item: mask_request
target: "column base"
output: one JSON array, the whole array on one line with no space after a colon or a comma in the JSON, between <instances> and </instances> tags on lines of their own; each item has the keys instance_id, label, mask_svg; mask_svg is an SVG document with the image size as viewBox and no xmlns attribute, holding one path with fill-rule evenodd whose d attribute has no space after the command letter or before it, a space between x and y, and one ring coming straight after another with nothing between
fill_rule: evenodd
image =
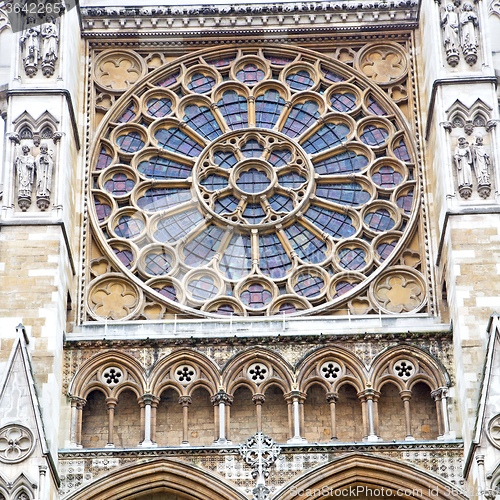
<instances>
[{"instance_id":1,"label":"column base","mask_svg":"<svg viewBox=\"0 0 500 500\"><path fill-rule=\"evenodd\" d=\"M107 443L105 446L105 448L115 448L115 445L112 443Z\"/></svg>"},{"instance_id":2,"label":"column base","mask_svg":"<svg viewBox=\"0 0 500 500\"><path fill-rule=\"evenodd\" d=\"M182 447L186 446L186 447L190 446L189 442L187 441L182 441L180 444L180 446L184 446Z\"/></svg>"},{"instance_id":3,"label":"column base","mask_svg":"<svg viewBox=\"0 0 500 500\"><path fill-rule=\"evenodd\" d=\"M287 443L296 444L308 443L306 442L308 441L304 438L299 436L296 436L287 440Z\"/></svg>"},{"instance_id":4,"label":"column base","mask_svg":"<svg viewBox=\"0 0 500 500\"><path fill-rule=\"evenodd\" d=\"M80 444L78 444L74 442L70 442L69 446L68 447L68 448L73 449L81 449L84 447Z\"/></svg>"},{"instance_id":5,"label":"column base","mask_svg":"<svg viewBox=\"0 0 500 500\"><path fill-rule=\"evenodd\" d=\"M367 442L375 442L382 441L382 439L378 436L374 434L373 435L369 435L367 438Z\"/></svg>"},{"instance_id":6,"label":"column base","mask_svg":"<svg viewBox=\"0 0 500 500\"><path fill-rule=\"evenodd\" d=\"M337 442L339 441L338 437L332 437L330 440L330 442Z\"/></svg>"},{"instance_id":7,"label":"column base","mask_svg":"<svg viewBox=\"0 0 500 500\"><path fill-rule=\"evenodd\" d=\"M405 441L415 441L415 438L413 436L409 435L405 437Z\"/></svg>"},{"instance_id":8,"label":"column base","mask_svg":"<svg viewBox=\"0 0 500 500\"><path fill-rule=\"evenodd\" d=\"M231 445L232 443L232 441L225 438L219 438L215 440L214 440L213 444L216 445Z\"/></svg>"},{"instance_id":9,"label":"column base","mask_svg":"<svg viewBox=\"0 0 500 500\"><path fill-rule=\"evenodd\" d=\"M156 447L158 446L157 443L150 440L147 441L145 440L140 443L139 442L139 446L144 447Z\"/></svg>"}]
</instances>

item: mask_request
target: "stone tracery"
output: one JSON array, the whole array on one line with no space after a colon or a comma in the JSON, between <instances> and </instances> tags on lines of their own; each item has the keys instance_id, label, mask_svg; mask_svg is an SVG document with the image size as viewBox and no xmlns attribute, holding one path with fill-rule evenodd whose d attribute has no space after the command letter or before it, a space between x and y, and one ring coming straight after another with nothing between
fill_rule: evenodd
<instances>
[{"instance_id":1,"label":"stone tracery","mask_svg":"<svg viewBox=\"0 0 500 500\"><path fill-rule=\"evenodd\" d=\"M378 90L342 63L328 64L319 57L281 48L280 52L230 49L219 55L208 51L201 56L188 58L178 65L159 69L126 94L111 111L93 156L94 202L93 220L102 245L114 267L135 275L144 291L171 308L192 312L196 309L221 315L296 314L309 309L330 310L354 297L392 262L414 228L419 198L411 142L397 111ZM417 311L426 304L425 282L416 269L407 268L407 281L420 284L419 293L402 294L387 308L388 297L379 298L375 289L352 309L357 312L381 309L387 313ZM360 55L360 63L391 67L385 78L394 84L408 71L403 53L392 56L381 49ZM91 292L89 313L96 319L103 318L102 312ZM122 312L118 318L132 317Z\"/></svg>"}]
</instances>

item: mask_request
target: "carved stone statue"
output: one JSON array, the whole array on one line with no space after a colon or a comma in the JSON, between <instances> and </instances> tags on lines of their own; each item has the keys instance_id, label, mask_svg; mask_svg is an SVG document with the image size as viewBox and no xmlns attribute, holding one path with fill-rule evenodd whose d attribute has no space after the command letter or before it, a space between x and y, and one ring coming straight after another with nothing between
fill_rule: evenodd
<instances>
[{"instance_id":1,"label":"carved stone statue","mask_svg":"<svg viewBox=\"0 0 500 500\"><path fill-rule=\"evenodd\" d=\"M461 34L461 46L464 57L467 63L472 66L476 63L477 59L478 37L477 38L478 17L474 10L473 5L469 2L464 2L462 8L462 12L460 16Z\"/></svg>"},{"instance_id":2,"label":"carved stone statue","mask_svg":"<svg viewBox=\"0 0 500 500\"><path fill-rule=\"evenodd\" d=\"M22 154L18 153L15 160L15 168L17 173L18 185L18 204L23 212L27 210L30 207L31 203L34 175L35 159L30 153L30 148L26 145L22 145Z\"/></svg>"},{"instance_id":3,"label":"carved stone statue","mask_svg":"<svg viewBox=\"0 0 500 500\"><path fill-rule=\"evenodd\" d=\"M49 77L54 74L55 64L58 58L59 32L56 21L52 16L48 16L46 21L42 26L41 30L42 48L42 71L45 76Z\"/></svg>"},{"instance_id":4,"label":"carved stone statue","mask_svg":"<svg viewBox=\"0 0 500 500\"><path fill-rule=\"evenodd\" d=\"M23 60L25 71L27 76L32 77L37 74L40 55L40 27L34 24L37 21L32 17L28 17L26 27L21 36L20 39L21 46L23 50Z\"/></svg>"},{"instance_id":5,"label":"carved stone statue","mask_svg":"<svg viewBox=\"0 0 500 500\"><path fill-rule=\"evenodd\" d=\"M36 187L37 207L43 211L49 208L53 167L53 151L48 149L46 144L42 143L40 147L40 153L35 160L37 180Z\"/></svg>"},{"instance_id":6,"label":"carved stone statue","mask_svg":"<svg viewBox=\"0 0 500 500\"><path fill-rule=\"evenodd\" d=\"M478 193L482 198L486 198L490 195L491 189L491 184L489 172L489 167L491 164L490 158L484 147L482 136L477 136L475 144L472 147L472 155L474 170L478 183Z\"/></svg>"},{"instance_id":7,"label":"carved stone statue","mask_svg":"<svg viewBox=\"0 0 500 500\"><path fill-rule=\"evenodd\" d=\"M459 141L454 153L454 161L457 171L458 188L461 197L466 199L470 197L472 193L472 172L471 168L472 162L472 154L468 143L464 137L461 137L457 140Z\"/></svg>"},{"instance_id":8,"label":"carved stone statue","mask_svg":"<svg viewBox=\"0 0 500 500\"><path fill-rule=\"evenodd\" d=\"M455 67L459 61L459 48L460 44L459 35L459 21L458 16L452 3L448 3L441 21L441 25L443 30L443 42L446 53L447 61L450 66Z\"/></svg>"}]
</instances>

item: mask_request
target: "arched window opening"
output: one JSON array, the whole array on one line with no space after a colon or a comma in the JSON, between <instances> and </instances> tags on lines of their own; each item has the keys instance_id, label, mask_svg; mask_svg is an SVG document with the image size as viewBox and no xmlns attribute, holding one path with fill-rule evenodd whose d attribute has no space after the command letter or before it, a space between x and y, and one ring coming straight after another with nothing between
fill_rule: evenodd
<instances>
[{"instance_id":1,"label":"arched window opening","mask_svg":"<svg viewBox=\"0 0 500 500\"><path fill-rule=\"evenodd\" d=\"M271 436L276 442L285 443L289 437L289 425L287 403L284 398L284 394L280 387L272 386L267 388L265 395L265 400L262 406L262 432L267 435Z\"/></svg>"},{"instance_id":2,"label":"arched window opening","mask_svg":"<svg viewBox=\"0 0 500 500\"><path fill-rule=\"evenodd\" d=\"M104 448L108 441L108 421L106 397L100 390L94 390L87 395L85 407L83 407L81 444L85 448Z\"/></svg>"},{"instance_id":3,"label":"arched window opening","mask_svg":"<svg viewBox=\"0 0 500 500\"><path fill-rule=\"evenodd\" d=\"M229 438L234 443L241 443L256 432L257 428L255 406L252 401L252 393L247 387L239 387L234 393L234 401L230 409L230 431Z\"/></svg>"},{"instance_id":4,"label":"arched window opening","mask_svg":"<svg viewBox=\"0 0 500 500\"><path fill-rule=\"evenodd\" d=\"M326 399L325 389L318 384L315 384L307 390L307 397L304 403L304 429L302 432L308 442L315 442L322 443L330 441L331 437L331 411L328 403Z\"/></svg>"},{"instance_id":5,"label":"arched window opening","mask_svg":"<svg viewBox=\"0 0 500 500\"><path fill-rule=\"evenodd\" d=\"M439 432L436 404L431 396L431 390L425 382L417 382L412 388L412 397L410 402L411 414L411 421L413 437L417 440L432 440L437 439Z\"/></svg>"},{"instance_id":6,"label":"arched window opening","mask_svg":"<svg viewBox=\"0 0 500 500\"><path fill-rule=\"evenodd\" d=\"M380 390L381 394L378 403L379 425L379 435L384 441L395 440L400 441L405 439L406 435L404 406L400 394L400 389L394 384L388 381Z\"/></svg>"},{"instance_id":7,"label":"arched window opening","mask_svg":"<svg viewBox=\"0 0 500 500\"><path fill-rule=\"evenodd\" d=\"M343 384L338 391L339 397L336 405L337 425L337 436L340 442L346 442L361 441L364 436L362 409L361 403L357 395L356 389L351 384Z\"/></svg>"},{"instance_id":8,"label":"arched window opening","mask_svg":"<svg viewBox=\"0 0 500 500\"><path fill-rule=\"evenodd\" d=\"M188 421L189 429L189 442L191 446L210 445L214 440L214 414L213 405L210 400L210 393L204 388L197 388L192 395L192 403L189 409L189 417Z\"/></svg>"},{"instance_id":9,"label":"arched window opening","mask_svg":"<svg viewBox=\"0 0 500 500\"><path fill-rule=\"evenodd\" d=\"M179 402L179 394L175 389L169 388L161 392L160 399L156 413L156 427L155 440L159 446L179 446L182 439L183 417L183 411L182 406Z\"/></svg>"},{"instance_id":10,"label":"arched window opening","mask_svg":"<svg viewBox=\"0 0 500 500\"><path fill-rule=\"evenodd\" d=\"M119 394L117 403L114 412L114 443L116 447L137 447L141 439L141 414L139 404L137 400L137 395L132 391L127 389Z\"/></svg>"}]
</instances>

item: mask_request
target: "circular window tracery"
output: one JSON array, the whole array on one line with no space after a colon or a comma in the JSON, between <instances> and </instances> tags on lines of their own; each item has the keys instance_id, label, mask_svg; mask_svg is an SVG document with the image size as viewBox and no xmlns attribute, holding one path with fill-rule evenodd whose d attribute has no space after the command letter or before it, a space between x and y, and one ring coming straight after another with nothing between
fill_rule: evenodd
<instances>
[{"instance_id":1,"label":"circular window tracery","mask_svg":"<svg viewBox=\"0 0 500 500\"><path fill-rule=\"evenodd\" d=\"M104 249L122 271L134 274L157 299L187 311L201 310L217 314L298 314L314 307L332 310L364 287L394 260L397 252L412 232L418 185L415 181L412 146L395 106L369 82L343 63L305 58L298 49L274 55L228 49L219 57L214 49L153 72L120 99L104 123L93 157L93 224L100 229Z\"/></svg>"}]
</instances>

